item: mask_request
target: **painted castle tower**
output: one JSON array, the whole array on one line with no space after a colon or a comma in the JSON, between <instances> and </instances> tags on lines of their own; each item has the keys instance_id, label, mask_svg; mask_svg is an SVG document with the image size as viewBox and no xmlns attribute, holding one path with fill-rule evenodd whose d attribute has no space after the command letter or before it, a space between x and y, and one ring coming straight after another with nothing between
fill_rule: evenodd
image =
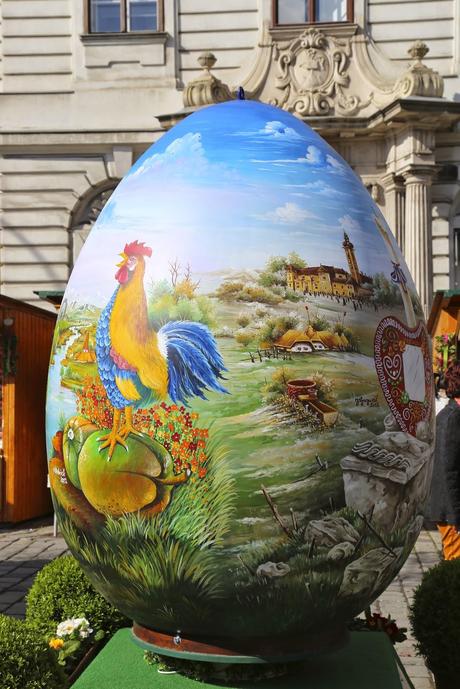
<instances>
[{"instance_id":1,"label":"painted castle tower","mask_svg":"<svg viewBox=\"0 0 460 689\"><path fill-rule=\"evenodd\" d=\"M346 256L350 272L352 278L356 283L361 284L362 280L354 250L354 245L350 240L346 232L344 232L344 240L342 245L344 249Z\"/></svg>"},{"instance_id":2,"label":"painted castle tower","mask_svg":"<svg viewBox=\"0 0 460 689\"><path fill-rule=\"evenodd\" d=\"M286 272L287 286L294 291L299 291L304 293L333 295L338 297L357 298L369 298L372 293L372 278L360 271L353 244L346 233L344 233L344 240L342 244L350 271L333 266L322 264L318 266L301 268L291 265L286 265Z\"/></svg>"}]
</instances>

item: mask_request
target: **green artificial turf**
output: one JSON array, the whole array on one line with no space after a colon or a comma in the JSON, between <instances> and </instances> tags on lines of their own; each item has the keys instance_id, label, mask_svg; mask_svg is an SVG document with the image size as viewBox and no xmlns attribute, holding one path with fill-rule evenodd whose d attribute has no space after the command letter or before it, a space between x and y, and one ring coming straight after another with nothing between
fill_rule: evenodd
<instances>
[{"instance_id":1,"label":"green artificial turf","mask_svg":"<svg viewBox=\"0 0 460 689\"><path fill-rule=\"evenodd\" d=\"M329 655L323 655L306 662L301 669L294 674L280 678L262 681L225 685L230 689L241 687L248 689L370 689L398 689L402 687L397 668L396 655L387 637L383 633L355 632L350 634L350 642L344 649ZM148 666L143 657L143 650L132 641L130 629L124 629L117 632L114 636L74 684L73 689L205 689L214 685L186 678L178 674L159 674L155 666Z\"/></svg>"}]
</instances>

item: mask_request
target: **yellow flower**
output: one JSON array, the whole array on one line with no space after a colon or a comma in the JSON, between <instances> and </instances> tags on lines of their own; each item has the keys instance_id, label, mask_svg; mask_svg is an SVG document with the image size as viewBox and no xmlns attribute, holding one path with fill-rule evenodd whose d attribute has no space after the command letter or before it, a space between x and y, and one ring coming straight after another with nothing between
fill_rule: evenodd
<instances>
[{"instance_id":1,"label":"yellow flower","mask_svg":"<svg viewBox=\"0 0 460 689\"><path fill-rule=\"evenodd\" d=\"M59 638L52 638L49 642L49 647L55 650L57 650L61 649L64 645L64 640Z\"/></svg>"}]
</instances>

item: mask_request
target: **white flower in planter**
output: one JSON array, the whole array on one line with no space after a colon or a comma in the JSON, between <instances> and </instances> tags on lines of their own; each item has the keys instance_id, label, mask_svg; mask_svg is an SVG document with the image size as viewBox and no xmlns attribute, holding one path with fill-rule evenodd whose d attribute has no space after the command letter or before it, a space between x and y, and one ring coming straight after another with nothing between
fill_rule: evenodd
<instances>
[{"instance_id":1,"label":"white flower in planter","mask_svg":"<svg viewBox=\"0 0 460 689\"><path fill-rule=\"evenodd\" d=\"M56 634L60 638L71 635L75 632L78 632L79 636L83 639L88 637L94 629L90 628L88 620L85 618L72 618L64 621L58 624Z\"/></svg>"}]
</instances>

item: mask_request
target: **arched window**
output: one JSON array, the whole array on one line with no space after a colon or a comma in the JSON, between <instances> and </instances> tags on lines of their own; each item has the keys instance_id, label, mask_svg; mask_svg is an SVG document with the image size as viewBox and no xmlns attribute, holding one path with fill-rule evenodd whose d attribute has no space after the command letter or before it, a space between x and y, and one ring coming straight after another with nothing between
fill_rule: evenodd
<instances>
[{"instance_id":1,"label":"arched window","mask_svg":"<svg viewBox=\"0 0 460 689\"><path fill-rule=\"evenodd\" d=\"M74 265L78 255L91 229L109 198L118 184L118 180L109 180L104 184L99 186L96 190L92 190L82 197L73 212L70 230L70 242L71 268Z\"/></svg>"},{"instance_id":2,"label":"arched window","mask_svg":"<svg viewBox=\"0 0 460 689\"><path fill-rule=\"evenodd\" d=\"M274 25L292 25L310 23L349 22L353 21L353 0L273 0L273 9Z\"/></svg>"}]
</instances>

